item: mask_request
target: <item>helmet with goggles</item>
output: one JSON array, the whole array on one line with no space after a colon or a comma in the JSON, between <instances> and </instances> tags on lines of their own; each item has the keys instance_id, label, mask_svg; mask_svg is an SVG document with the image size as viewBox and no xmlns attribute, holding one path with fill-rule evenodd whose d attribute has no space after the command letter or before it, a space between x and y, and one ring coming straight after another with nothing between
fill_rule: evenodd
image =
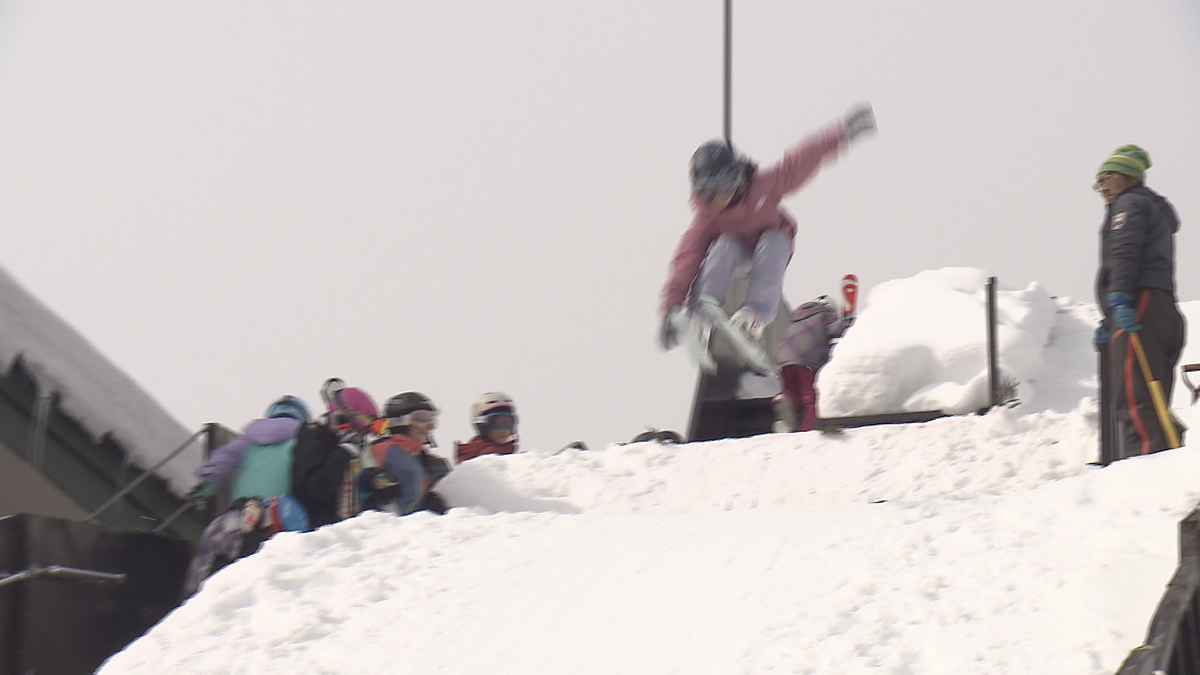
<instances>
[{"instance_id":1,"label":"helmet with goggles","mask_svg":"<svg viewBox=\"0 0 1200 675\"><path fill-rule=\"evenodd\" d=\"M710 201L714 198L723 194L731 196L741 187L745 179L746 164L735 152L731 145L725 141L717 139L709 141L701 145L693 154L689 166L690 180L693 191L706 201Z\"/></svg>"},{"instance_id":2,"label":"helmet with goggles","mask_svg":"<svg viewBox=\"0 0 1200 675\"><path fill-rule=\"evenodd\" d=\"M419 392L411 391L394 395L385 402L383 415L387 420L387 428L405 427L415 424L426 424L436 421L438 411L429 398Z\"/></svg>"},{"instance_id":3,"label":"helmet with goggles","mask_svg":"<svg viewBox=\"0 0 1200 675\"><path fill-rule=\"evenodd\" d=\"M478 433L482 434L487 430L509 430L509 441L516 439L517 416L515 404L512 398L501 392L488 392L479 396L471 405L470 412L472 421Z\"/></svg>"},{"instance_id":4,"label":"helmet with goggles","mask_svg":"<svg viewBox=\"0 0 1200 675\"><path fill-rule=\"evenodd\" d=\"M350 386L342 386L329 392L327 403L327 410L330 422L335 427L349 426L356 431L364 432L369 429L380 413L377 405L367 392L358 387Z\"/></svg>"}]
</instances>

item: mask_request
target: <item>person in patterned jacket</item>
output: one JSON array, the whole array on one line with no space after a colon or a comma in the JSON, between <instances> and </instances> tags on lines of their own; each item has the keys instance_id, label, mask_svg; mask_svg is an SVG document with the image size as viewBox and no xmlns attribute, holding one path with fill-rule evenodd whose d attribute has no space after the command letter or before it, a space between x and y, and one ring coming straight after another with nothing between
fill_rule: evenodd
<instances>
[{"instance_id":1,"label":"person in patterned jacket","mask_svg":"<svg viewBox=\"0 0 1200 675\"><path fill-rule=\"evenodd\" d=\"M816 300L804 303L794 309L784 336L776 347L774 357L779 366L783 390L772 402L776 420L773 430L777 432L812 431L817 409L817 392L815 384L817 373L829 360L833 344L853 322L853 317L841 317L839 312L830 304L824 295Z\"/></svg>"}]
</instances>

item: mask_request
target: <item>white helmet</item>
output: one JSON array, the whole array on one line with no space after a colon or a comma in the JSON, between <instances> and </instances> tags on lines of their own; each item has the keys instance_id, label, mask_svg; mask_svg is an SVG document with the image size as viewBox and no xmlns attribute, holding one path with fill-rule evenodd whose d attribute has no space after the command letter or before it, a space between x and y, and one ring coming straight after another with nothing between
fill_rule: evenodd
<instances>
[{"instance_id":1,"label":"white helmet","mask_svg":"<svg viewBox=\"0 0 1200 675\"><path fill-rule=\"evenodd\" d=\"M514 427L512 431L511 440L515 440L516 436L515 428L516 418L516 411L515 404L511 397L501 392L488 392L481 395L471 404L470 412L472 421L478 433L482 434L484 429L489 425L489 415L496 413L506 413L512 415Z\"/></svg>"}]
</instances>

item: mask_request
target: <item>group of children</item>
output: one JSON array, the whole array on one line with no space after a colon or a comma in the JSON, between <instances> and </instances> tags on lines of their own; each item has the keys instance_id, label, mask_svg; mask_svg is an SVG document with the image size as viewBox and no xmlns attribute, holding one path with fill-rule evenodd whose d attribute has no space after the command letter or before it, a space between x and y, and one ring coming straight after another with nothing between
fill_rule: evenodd
<instances>
[{"instance_id":1,"label":"group of children","mask_svg":"<svg viewBox=\"0 0 1200 675\"><path fill-rule=\"evenodd\" d=\"M439 411L431 400L421 392L409 391L391 396L380 409L367 391L331 377L320 389L325 411L314 419L302 399L286 394L269 405L263 418L251 421L235 439L213 450L196 473L200 480L188 496L206 508L215 502L222 511L203 531L185 581L185 598L196 592L203 580L225 565L256 550L264 540L280 530L309 530L348 518L364 510L382 510L402 516L421 510L444 513L448 505L433 488L452 470L448 461L431 452ZM502 392L482 394L469 409L477 434L465 443L455 443L454 458L457 464L486 454L507 455L517 451L517 419L515 402Z\"/></svg>"}]
</instances>

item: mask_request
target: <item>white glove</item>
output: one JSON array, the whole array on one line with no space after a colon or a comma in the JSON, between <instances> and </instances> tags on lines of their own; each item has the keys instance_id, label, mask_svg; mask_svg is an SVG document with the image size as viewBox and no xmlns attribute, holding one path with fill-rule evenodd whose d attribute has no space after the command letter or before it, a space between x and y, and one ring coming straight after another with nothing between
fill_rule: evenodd
<instances>
[{"instance_id":1,"label":"white glove","mask_svg":"<svg viewBox=\"0 0 1200 675\"><path fill-rule=\"evenodd\" d=\"M678 307L672 307L663 318L659 334L659 345L663 350L668 351L676 347L679 343L679 337L677 332L672 324L671 319L672 314L682 309Z\"/></svg>"},{"instance_id":2,"label":"white glove","mask_svg":"<svg viewBox=\"0 0 1200 675\"><path fill-rule=\"evenodd\" d=\"M876 124L873 110L869 104L865 103L853 108L846 114L844 123L845 123L848 139L851 143L858 137L865 133L876 131Z\"/></svg>"}]
</instances>

